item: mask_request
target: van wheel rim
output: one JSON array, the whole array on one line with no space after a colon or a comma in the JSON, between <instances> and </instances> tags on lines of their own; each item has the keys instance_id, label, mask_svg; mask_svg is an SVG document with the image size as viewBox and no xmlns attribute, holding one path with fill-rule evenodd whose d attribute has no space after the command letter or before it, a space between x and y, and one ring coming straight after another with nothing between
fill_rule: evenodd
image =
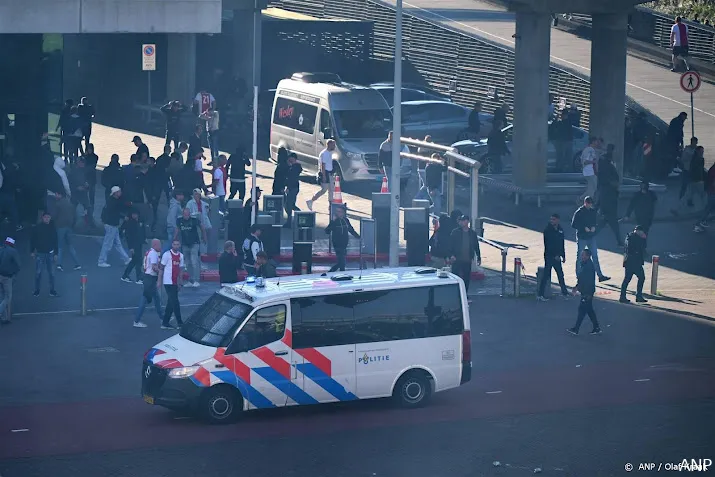
<instances>
[{"instance_id":1,"label":"van wheel rim","mask_svg":"<svg viewBox=\"0 0 715 477\"><path fill-rule=\"evenodd\" d=\"M229 415L232 409L232 406L229 400L224 396L218 396L211 400L210 404L210 408L213 415L218 418L224 418Z\"/></svg>"},{"instance_id":2,"label":"van wheel rim","mask_svg":"<svg viewBox=\"0 0 715 477\"><path fill-rule=\"evenodd\" d=\"M421 400L424 393L424 391L421 384L415 381L410 381L404 386L403 390L403 394L406 400L413 403Z\"/></svg>"}]
</instances>

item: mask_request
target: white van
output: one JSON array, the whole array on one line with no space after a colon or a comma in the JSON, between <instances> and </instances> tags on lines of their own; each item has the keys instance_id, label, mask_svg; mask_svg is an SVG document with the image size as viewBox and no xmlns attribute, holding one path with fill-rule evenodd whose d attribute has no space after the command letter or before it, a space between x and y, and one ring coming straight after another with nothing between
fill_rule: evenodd
<instances>
[{"instance_id":1,"label":"white van","mask_svg":"<svg viewBox=\"0 0 715 477\"><path fill-rule=\"evenodd\" d=\"M210 422L219 423L234 421L242 411L286 406L389 397L406 407L422 405L435 392L457 387L471 380L471 342L467 300L463 281L455 275L430 268L413 267L364 271L361 276L341 274L326 276L311 275L267 280L262 288L251 283L227 286L218 291L187 320L180 333L156 345L145 354L142 369L142 396L147 403L197 412Z\"/></svg>"},{"instance_id":2,"label":"white van","mask_svg":"<svg viewBox=\"0 0 715 477\"><path fill-rule=\"evenodd\" d=\"M270 140L271 157L275 160L280 146L296 153L304 169L308 171L317 172L319 167L318 155L325 147L327 139L335 139L337 146L334 156L334 169L343 181L374 180L382 178L378 166L378 153L380 144L385 140L392 121L392 114L385 100L379 92L371 88L342 82L337 75L329 73L296 73L291 78L279 81L273 105Z\"/></svg>"}]
</instances>

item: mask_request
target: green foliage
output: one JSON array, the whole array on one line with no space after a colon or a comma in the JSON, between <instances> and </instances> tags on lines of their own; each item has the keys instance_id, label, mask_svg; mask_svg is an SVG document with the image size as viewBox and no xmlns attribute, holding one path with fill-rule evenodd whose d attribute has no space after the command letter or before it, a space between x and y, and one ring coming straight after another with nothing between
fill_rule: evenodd
<instances>
[{"instance_id":1,"label":"green foliage","mask_svg":"<svg viewBox=\"0 0 715 477\"><path fill-rule=\"evenodd\" d=\"M688 20L692 20L697 17L701 23L709 19L711 23L715 22L715 0L660 0L642 4L646 7L674 17L678 15L682 16Z\"/></svg>"}]
</instances>

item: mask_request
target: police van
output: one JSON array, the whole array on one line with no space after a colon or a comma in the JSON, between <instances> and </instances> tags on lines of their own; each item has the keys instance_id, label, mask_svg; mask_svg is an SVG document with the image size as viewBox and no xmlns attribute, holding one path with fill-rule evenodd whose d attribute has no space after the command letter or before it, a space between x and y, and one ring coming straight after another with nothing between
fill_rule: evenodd
<instances>
[{"instance_id":1,"label":"police van","mask_svg":"<svg viewBox=\"0 0 715 477\"><path fill-rule=\"evenodd\" d=\"M390 397L404 407L414 407L427 403L432 393L454 388L471 379L471 348L469 315L464 282L454 274L432 268L413 268L367 270L360 274L306 275L224 286L192 314L178 334L154 346L144 356L142 371L142 396L147 403L174 409L195 411L211 423L233 422L243 411L287 406Z\"/></svg>"}]
</instances>

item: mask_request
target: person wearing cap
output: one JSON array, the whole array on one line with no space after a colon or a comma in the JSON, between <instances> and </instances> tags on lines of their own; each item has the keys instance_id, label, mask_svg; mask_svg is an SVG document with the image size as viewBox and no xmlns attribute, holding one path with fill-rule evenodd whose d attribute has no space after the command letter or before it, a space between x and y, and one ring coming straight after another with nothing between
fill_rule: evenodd
<instances>
[{"instance_id":1,"label":"person wearing cap","mask_svg":"<svg viewBox=\"0 0 715 477\"><path fill-rule=\"evenodd\" d=\"M349 243L349 236L352 235L359 240L360 236L355 230L345 215L346 209L344 205L334 207L334 217L326 228L325 233L330 235L337 259L337 263L331 267L330 272L334 272L338 270L345 271L346 263L347 248Z\"/></svg>"},{"instance_id":2,"label":"person wearing cap","mask_svg":"<svg viewBox=\"0 0 715 477\"><path fill-rule=\"evenodd\" d=\"M577 237L577 247L576 274L579 274L581 263L579 259L583 250L588 247L590 251L590 255L589 260L592 260L600 282L610 280L610 277L603 275L598 258L598 250L596 240L596 231L598 223L598 213L594 208L593 200L590 196L586 196L583 201L583 205L577 209L572 218L571 225L576 231Z\"/></svg>"},{"instance_id":3,"label":"person wearing cap","mask_svg":"<svg viewBox=\"0 0 715 477\"><path fill-rule=\"evenodd\" d=\"M31 241L31 256L36 259L35 276L35 289L33 296L37 297L40 293L40 285L43 267L47 270L48 274L50 289L49 295L53 297L59 296L55 289L54 266L57 258L56 254L58 247L57 233L55 225L48 211L44 211L40 222L33 227Z\"/></svg>"},{"instance_id":4,"label":"person wearing cap","mask_svg":"<svg viewBox=\"0 0 715 477\"><path fill-rule=\"evenodd\" d=\"M107 260L107 256L112 247L116 249L126 266L131 260L127 253L124 249L120 237L119 228L124 210L124 204L121 199L122 195L122 188L115 186L111 188L109 197L102 213L102 221L104 224L105 233L98 261L98 266L104 268L111 267Z\"/></svg>"},{"instance_id":5,"label":"person wearing cap","mask_svg":"<svg viewBox=\"0 0 715 477\"><path fill-rule=\"evenodd\" d=\"M249 276L256 276L256 258L258 253L264 250L262 242L260 238L262 232L261 227L257 224L255 224L250 227L250 234L244 241L242 247L244 257L243 258L243 264L245 269Z\"/></svg>"},{"instance_id":6,"label":"person wearing cap","mask_svg":"<svg viewBox=\"0 0 715 477\"><path fill-rule=\"evenodd\" d=\"M625 269L625 276L621 286L620 303L630 303L626 296L627 289L634 274L637 278L637 283L636 302L643 303L647 302L642 293L645 280L645 275L643 267L646 249L646 240L647 236L643 227L637 224L634 231L626 235L624 251L623 266Z\"/></svg>"},{"instance_id":7,"label":"person wearing cap","mask_svg":"<svg viewBox=\"0 0 715 477\"><path fill-rule=\"evenodd\" d=\"M481 265L481 257L478 234L470 228L470 218L466 215L461 215L458 220L458 227L453 230L450 235L450 241L452 272L464 280L465 285L467 292L470 285L472 261L476 255L477 265Z\"/></svg>"},{"instance_id":8,"label":"person wearing cap","mask_svg":"<svg viewBox=\"0 0 715 477\"><path fill-rule=\"evenodd\" d=\"M164 113L166 121L166 139L165 146L169 146L173 140L174 142L174 150L178 149L180 132L180 126L181 114L187 111L187 109L180 101L174 100L161 107L162 114Z\"/></svg>"},{"instance_id":9,"label":"person wearing cap","mask_svg":"<svg viewBox=\"0 0 715 477\"><path fill-rule=\"evenodd\" d=\"M21 264L20 257L15 247L15 240L10 237L6 237L3 248L0 248L0 292L2 292L2 301L0 301L0 323L7 324L11 322L11 315L10 311L12 303L14 278L21 269Z\"/></svg>"},{"instance_id":10,"label":"person wearing cap","mask_svg":"<svg viewBox=\"0 0 715 477\"><path fill-rule=\"evenodd\" d=\"M143 143L142 139L138 136L133 136L132 143L137 147L136 154L137 158L141 159L143 156L147 158L150 156L149 150L147 145Z\"/></svg>"}]
</instances>

